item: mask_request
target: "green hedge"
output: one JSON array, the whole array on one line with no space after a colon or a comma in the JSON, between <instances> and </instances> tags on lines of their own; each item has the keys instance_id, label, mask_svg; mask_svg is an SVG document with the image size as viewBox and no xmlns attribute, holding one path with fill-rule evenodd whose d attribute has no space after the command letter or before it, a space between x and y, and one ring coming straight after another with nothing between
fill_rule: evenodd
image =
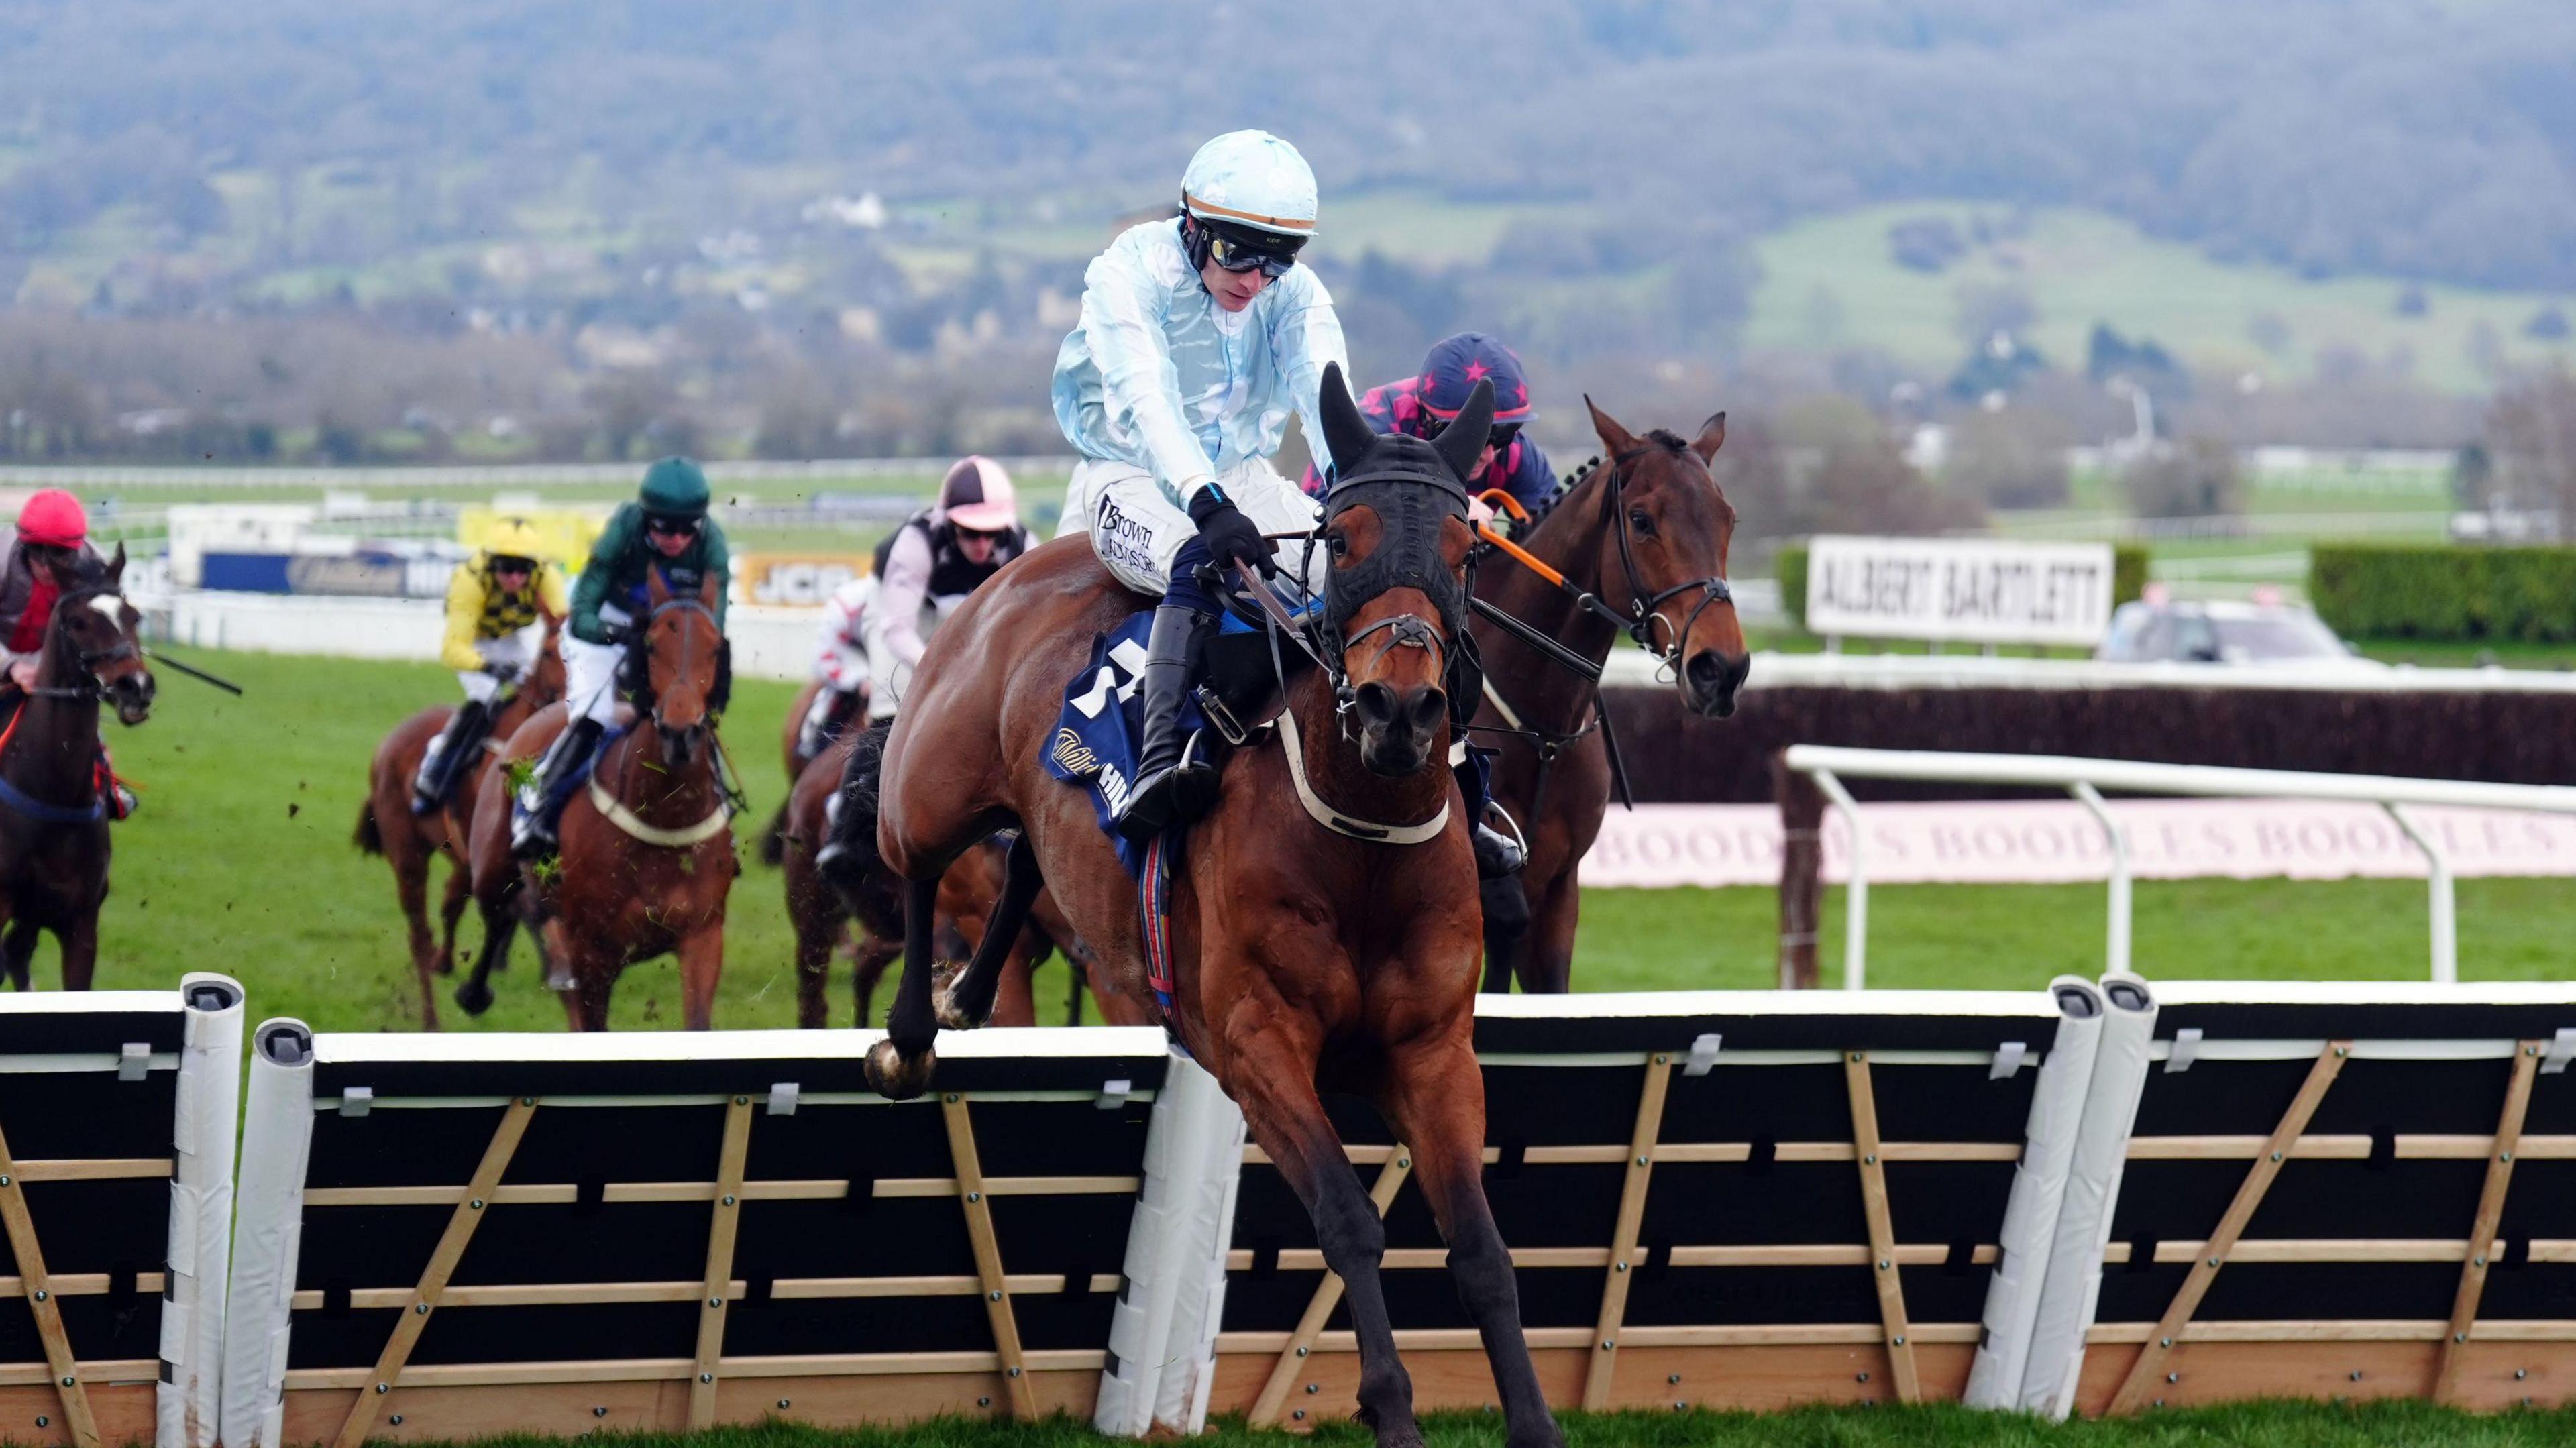
<instances>
[{"instance_id":1,"label":"green hedge","mask_svg":"<svg viewBox=\"0 0 2576 1448\"><path fill-rule=\"evenodd\" d=\"M2321 618L2340 634L2351 637L2475 640L2576 641L2576 547L2470 547L2439 545L2319 545L2312 550L2309 594Z\"/></svg>"},{"instance_id":2,"label":"green hedge","mask_svg":"<svg viewBox=\"0 0 2576 1448\"><path fill-rule=\"evenodd\" d=\"M1782 544L1775 556L1775 575L1779 584L1784 609L1795 627L1804 630L1804 600L1807 589L1809 551L1804 543ZM2140 599L2148 577L2148 550L2141 545L2114 544L2113 605Z\"/></svg>"}]
</instances>

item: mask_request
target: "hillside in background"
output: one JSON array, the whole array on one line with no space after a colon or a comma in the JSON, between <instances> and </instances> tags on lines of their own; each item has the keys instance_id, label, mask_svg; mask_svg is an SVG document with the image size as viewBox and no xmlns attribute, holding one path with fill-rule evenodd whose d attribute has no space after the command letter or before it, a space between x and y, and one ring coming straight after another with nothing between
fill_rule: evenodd
<instances>
[{"instance_id":1,"label":"hillside in background","mask_svg":"<svg viewBox=\"0 0 2576 1448\"><path fill-rule=\"evenodd\" d=\"M1314 259L1339 301L1363 378L1398 375L1440 334L1476 326L1511 338L1550 397L1584 387L1683 415L1831 390L1917 416L2039 393L2065 437L2099 439L2129 420L2103 389L2126 376L2201 429L2249 439L2452 447L2475 433L2478 399L2532 364L2576 358L2576 6L2557 0L1547 0L1474 11L1416 3L821 4L710 8L678 0L260 0L30 0L0 17L0 457L352 461L628 456L672 447L779 457L1055 448L1044 376L1092 255L1119 220L1168 203L1187 154L1215 130L1263 124L1297 140L1324 177L1326 220Z\"/></svg>"}]
</instances>

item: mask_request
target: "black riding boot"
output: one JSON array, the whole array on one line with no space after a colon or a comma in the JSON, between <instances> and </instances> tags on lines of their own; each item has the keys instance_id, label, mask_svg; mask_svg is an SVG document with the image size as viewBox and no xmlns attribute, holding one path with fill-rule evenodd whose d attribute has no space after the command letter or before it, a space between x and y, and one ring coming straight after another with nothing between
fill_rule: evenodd
<instances>
[{"instance_id":1,"label":"black riding boot","mask_svg":"<svg viewBox=\"0 0 2576 1448\"><path fill-rule=\"evenodd\" d=\"M538 770L518 796L512 822L512 854L519 859L539 858L554 851L559 843L557 831L571 773L587 762L605 727L596 720L582 718L572 721L540 760Z\"/></svg>"},{"instance_id":2,"label":"black riding boot","mask_svg":"<svg viewBox=\"0 0 2576 1448\"><path fill-rule=\"evenodd\" d=\"M1155 609L1141 681L1142 737L1135 786L1114 822L1122 837L1140 842L1158 835L1171 824L1190 822L1205 814L1215 801L1218 778L1213 762L1199 756L1184 757L1185 739L1178 723L1183 704L1196 676L1211 618L1188 605L1166 603Z\"/></svg>"},{"instance_id":3,"label":"black riding boot","mask_svg":"<svg viewBox=\"0 0 2576 1448\"><path fill-rule=\"evenodd\" d=\"M450 795L462 763L483 741L488 726L489 706L481 701L469 700L457 709L445 730L435 737L416 775L409 807L415 815L430 814L442 807Z\"/></svg>"}]
</instances>

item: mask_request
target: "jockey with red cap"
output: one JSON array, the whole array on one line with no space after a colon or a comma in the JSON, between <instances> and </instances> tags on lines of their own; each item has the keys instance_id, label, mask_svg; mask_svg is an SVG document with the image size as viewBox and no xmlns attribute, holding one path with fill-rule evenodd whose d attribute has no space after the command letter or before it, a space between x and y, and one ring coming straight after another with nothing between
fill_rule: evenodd
<instances>
[{"instance_id":1,"label":"jockey with red cap","mask_svg":"<svg viewBox=\"0 0 2576 1448\"><path fill-rule=\"evenodd\" d=\"M7 682L21 693L33 689L53 609L76 560L84 557L104 567L106 559L88 539L86 511L73 493L50 487L30 495L22 507L0 559L0 653L5 653ZM102 791L112 818L123 819L134 810L134 797L105 767L106 753L103 742L100 750Z\"/></svg>"},{"instance_id":2,"label":"jockey with red cap","mask_svg":"<svg viewBox=\"0 0 2576 1448\"><path fill-rule=\"evenodd\" d=\"M1473 494L1500 488L1534 513L1557 491L1557 478L1536 441L1521 434L1534 412L1521 361L1508 347L1485 334L1470 332L1451 336L1432 346L1418 374L1370 389L1360 400L1360 408L1377 432L1434 440L1463 407L1478 380L1491 380L1495 388L1495 411L1484 452L1468 487ZM1308 495L1322 497L1328 484L1317 467L1310 465L1301 484Z\"/></svg>"}]
</instances>

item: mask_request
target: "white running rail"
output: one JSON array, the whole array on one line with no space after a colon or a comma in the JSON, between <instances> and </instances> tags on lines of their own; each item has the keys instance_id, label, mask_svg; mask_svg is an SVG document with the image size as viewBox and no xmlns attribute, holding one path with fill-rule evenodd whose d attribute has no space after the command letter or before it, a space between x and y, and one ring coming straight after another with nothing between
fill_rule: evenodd
<instances>
[{"instance_id":1,"label":"white running rail","mask_svg":"<svg viewBox=\"0 0 2576 1448\"><path fill-rule=\"evenodd\" d=\"M2106 956L2109 971L2130 969L2131 877L2125 834L2112 818L2098 791L2213 797L2357 801L2380 804L2427 858L2430 894L2430 979L2446 984L2457 980L2456 919L2452 871L2440 846L2406 812L2409 805L2510 809L2576 814L2576 788L2156 763L2062 756L1877 750L1798 744L1785 752L1789 770L1810 776L1829 803L1843 811L1850 827L1849 878L1846 897L1845 988L1865 988L1868 902L1867 843L1860 807L1842 783L1843 778L2062 788L2084 803L2101 825L2112 852Z\"/></svg>"}]
</instances>

